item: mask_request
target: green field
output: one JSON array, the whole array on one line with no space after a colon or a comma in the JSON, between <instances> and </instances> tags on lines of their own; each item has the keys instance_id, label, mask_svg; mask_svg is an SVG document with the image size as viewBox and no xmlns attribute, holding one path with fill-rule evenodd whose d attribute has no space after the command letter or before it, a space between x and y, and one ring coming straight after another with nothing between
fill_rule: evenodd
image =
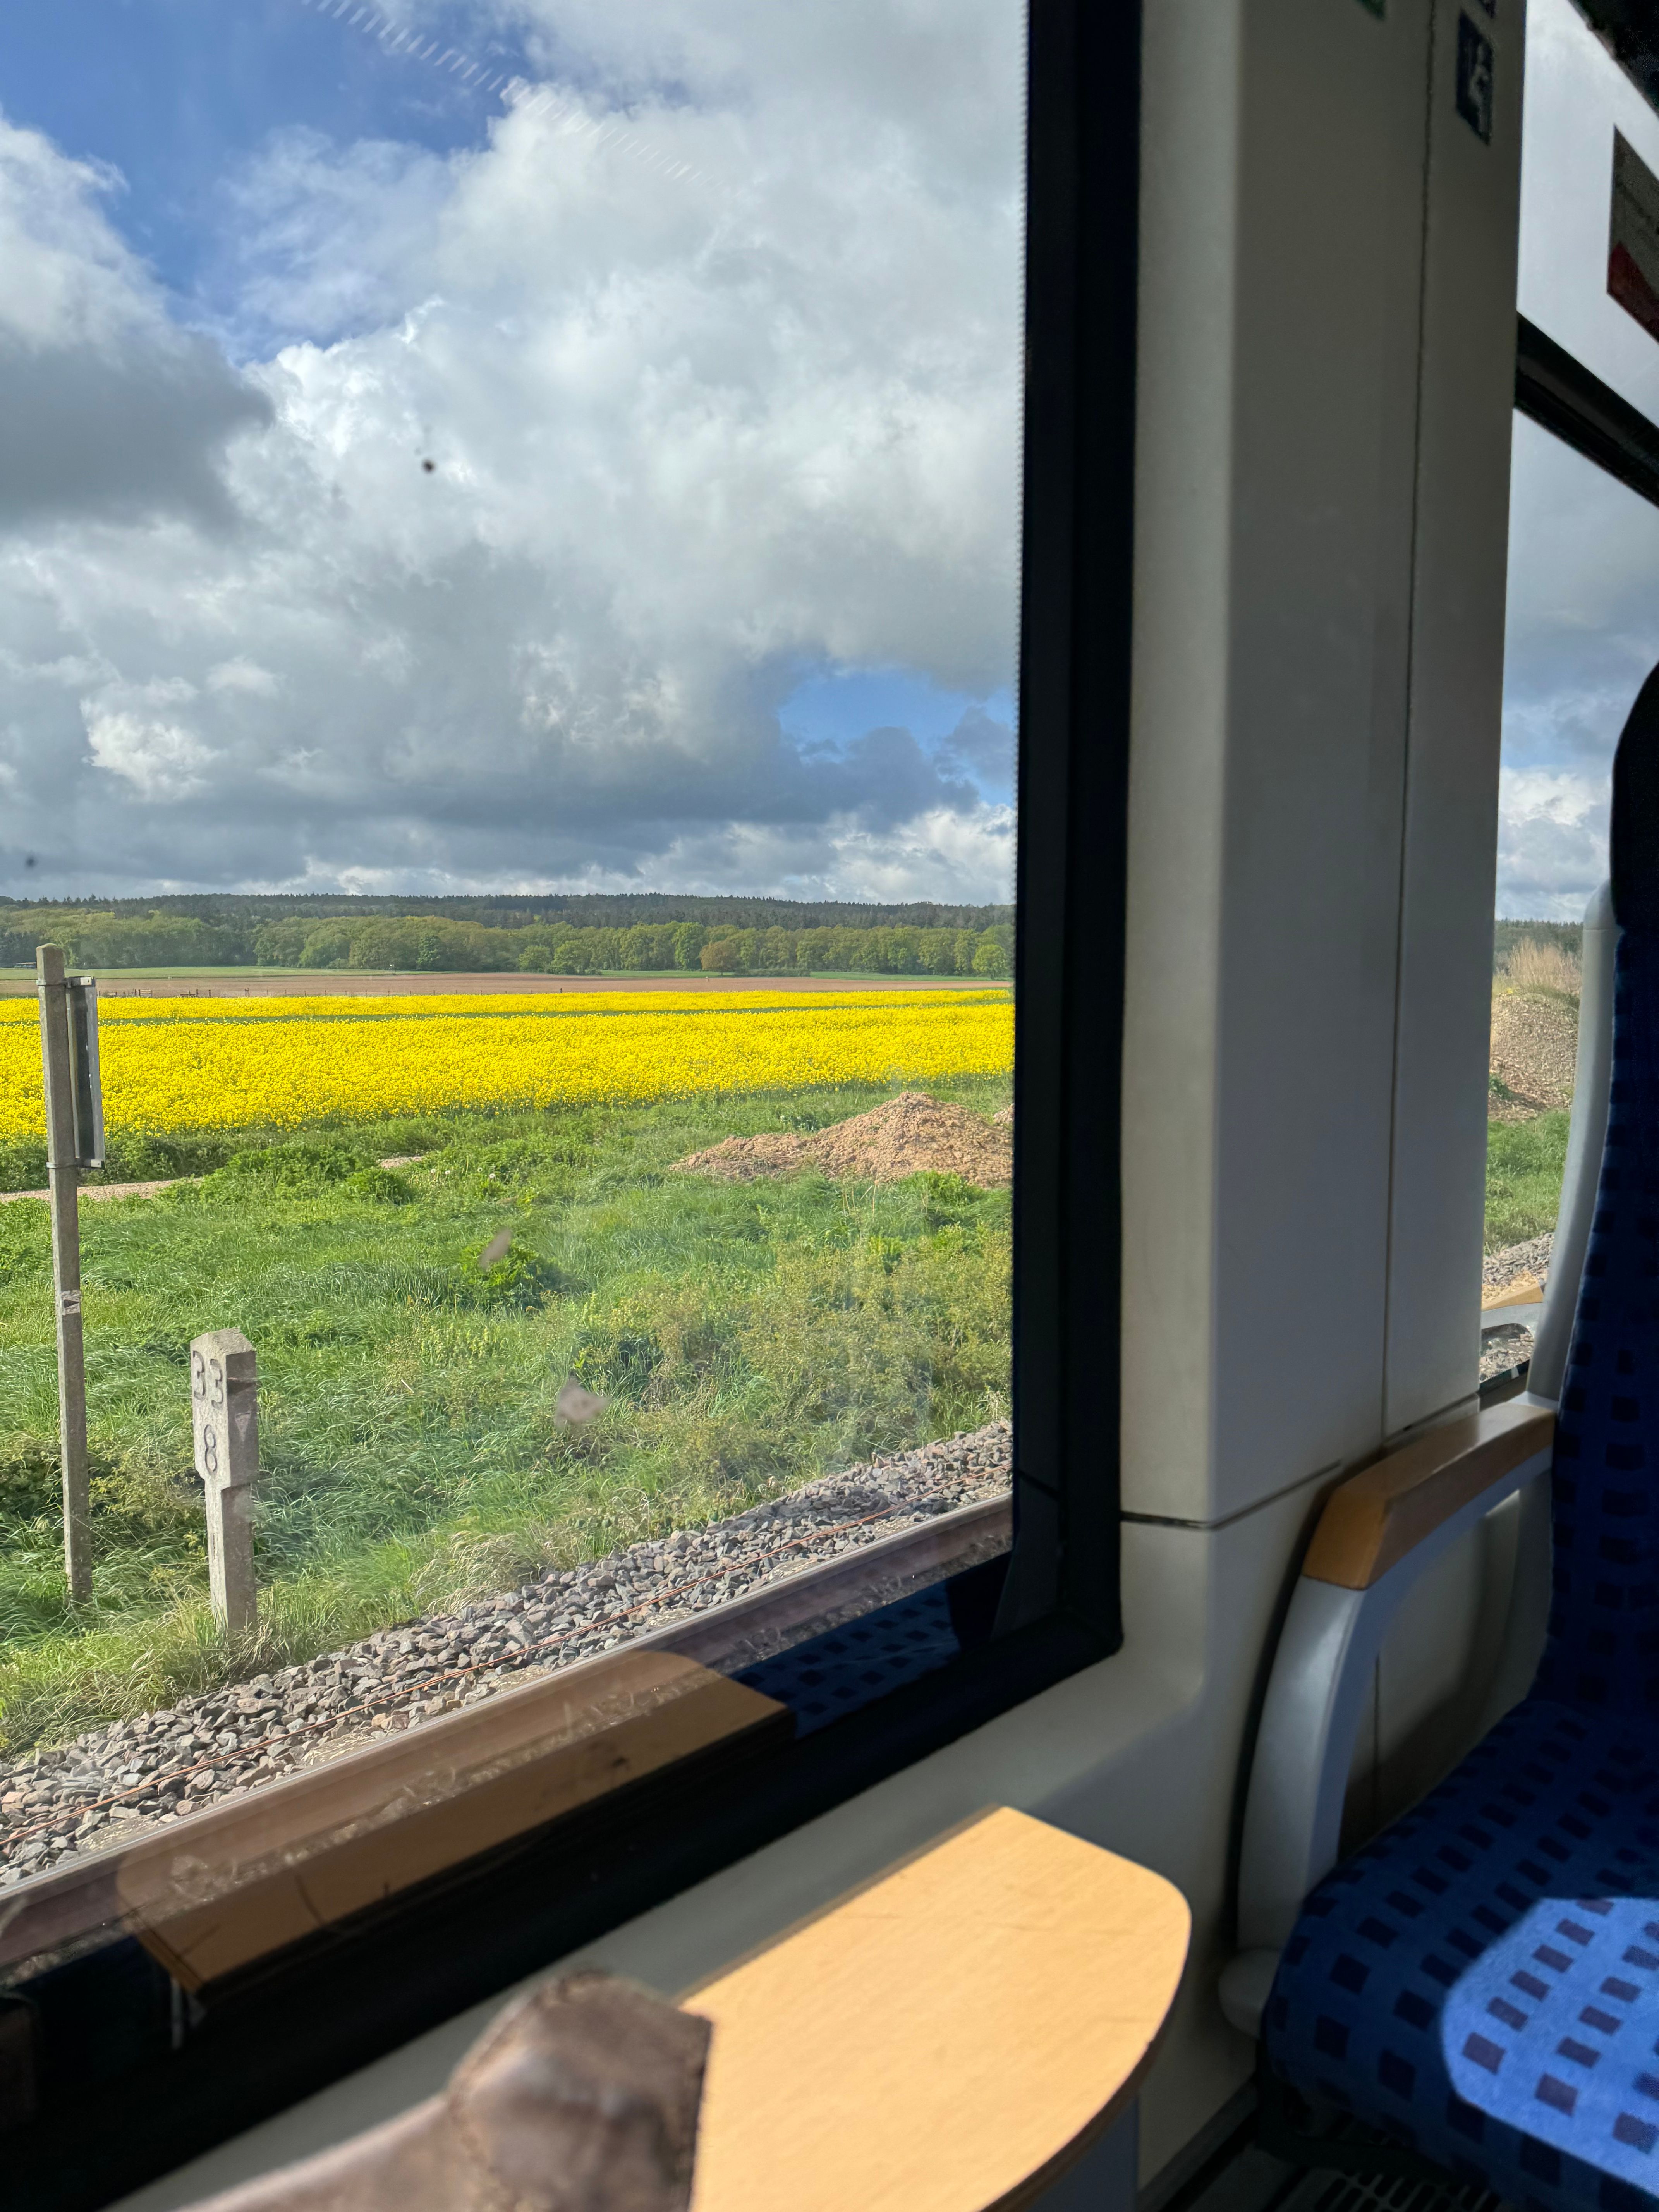
<instances>
[{"instance_id":1,"label":"green field","mask_svg":"<svg viewBox=\"0 0 1659 2212\"><path fill-rule=\"evenodd\" d=\"M666 1528L722 1515L871 1454L977 1425L1007 1411L1010 1196L926 1174L886 1186L831 1183L814 1173L741 1185L665 1174L669 1162L732 1133L821 1127L879 1103L885 1092L852 1089L613 1109L389 1121L270 1146L173 1143L163 1152L128 1146L137 1173L212 1169L205 1180L149 1200L101 1201L82 1214L97 1569L93 1603L72 1613L61 1572L46 1208L29 1200L0 1205L0 1740L10 1752L275 1664ZM186 1345L195 1334L240 1326L258 1350L264 1474L256 1534L263 1620L257 1648L227 1650L208 1615L200 1490L191 1470ZM560 1427L555 1395L571 1374L613 1402L588 1428ZM968 1079L933 1090L988 1113L1006 1101L1007 1082ZM514 1238L506 1261L485 1275L476 1255L503 1225ZM15 1146L0 1180L24 1188L35 1164ZM428 1157L392 1174L372 1164L405 1152Z\"/></svg>"},{"instance_id":2,"label":"green field","mask_svg":"<svg viewBox=\"0 0 1659 2212\"><path fill-rule=\"evenodd\" d=\"M0 1743L13 1751L347 1639L655 1532L721 1515L871 1454L978 1425L1007 1410L1009 1197L930 1175L884 1187L834 1184L813 1174L736 1186L665 1174L669 1162L733 1132L822 1127L878 1103L884 1092L854 1089L627 1109L392 1121L337 1129L313 1140L134 1139L112 1148L109 1180L205 1174L156 1200L104 1201L82 1212L97 1571L93 1604L74 1613L61 1576L46 1209L29 1200L0 1205ZM257 1649L227 1650L209 1618L199 1489L191 1471L186 1345L196 1333L237 1325L259 1353L264 1470L257 1540L264 1615ZM1490 1129L1487 1249L1516 1243L1553 1225L1566 1143L1565 1114ZM591 1429L560 1428L553 1401L571 1373L613 1402ZM43 1178L42 1147L0 1145L0 1188L31 1188ZM933 1088L985 1112L1006 1100L1006 1082L967 1079ZM514 1238L507 1261L484 1275L476 1255L504 1224ZM375 1161L422 1152L418 1166L387 1174Z\"/></svg>"}]
</instances>

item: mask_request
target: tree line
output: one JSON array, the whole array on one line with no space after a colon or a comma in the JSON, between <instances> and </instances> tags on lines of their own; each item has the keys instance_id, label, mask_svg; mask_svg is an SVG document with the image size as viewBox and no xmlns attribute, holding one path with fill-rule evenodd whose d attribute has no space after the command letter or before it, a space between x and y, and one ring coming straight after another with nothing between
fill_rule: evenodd
<instances>
[{"instance_id":1,"label":"tree line","mask_svg":"<svg viewBox=\"0 0 1659 2212\"><path fill-rule=\"evenodd\" d=\"M1554 945L1576 961L1582 957L1582 923L1499 918L1494 923L1493 966L1495 973L1504 966L1511 951L1523 941Z\"/></svg>"},{"instance_id":2,"label":"tree line","mask_svg":"<svg viewBox=\"0 0 1659 2212\"><path fill-rule=\"evenodd\" d=\"M31 964L36 944L49 939L64 944L73 964L88 968L254 965L320 970L548 973L584 975L671 970L787 975L828 972L1004 977L1012 973L1013 930L1010 908L944 909L971 917L952 927L878 919L893 909L842 909L872 917L857 922L744 924L737 917L758 905L790 913L787 902L731 901L736 914L604 925L555 916L506 927L436 912L386 913L380 901L365 911L283 911L265 918L64 907L0 908L0 966ZM703 899L694 903L717 909L723 902Z\"/></svg>"},{"instance_id":3,"label":"tree line","mask_svg":"<svg viewBox=\"0 0 1659 2212\"><path fill-rule=\"evenodd\" d=\"M875 926L867 927L745 928L692 921L640 924L623 928L551 923L514 931L430 915L352 920L338 917L310 925L296 917L264 924L254 935L255 957L261 964L313 969L489 972L512 970L563 975L665 971L793 975L822 972L1006 976L1012 969L1012 932L1006 922L981 931Z\"/></svg>"},{"instance_id":4,"label":"tree line","mask_svg":"<svg viewBox=\"0 0 1659 2212\"><path fill-rule=\"evenodd\" d=\"M191 918L246 935L264 923L288 917L440 917L505 928L526 928L541 922L624 928L638 924L689 921L738 928L900 926L928 928L985 928L1013 920L1012 906L952 904L927 901L888 903L659 893L501 893L410 896L385 894L204 892L125 898L84 895L70 899L28 901L0 897L0 927L34 926L54 916L96 914L144 923L159 916Z\"/></svg>"}]
</instances>

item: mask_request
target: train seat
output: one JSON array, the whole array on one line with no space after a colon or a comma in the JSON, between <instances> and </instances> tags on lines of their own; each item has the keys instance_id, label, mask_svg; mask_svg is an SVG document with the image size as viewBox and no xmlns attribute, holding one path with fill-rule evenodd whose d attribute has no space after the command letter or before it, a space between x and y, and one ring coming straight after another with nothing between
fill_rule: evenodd
<instances>
[{"instance_id":1,"label":"train seat","mask_svg":"<svg viewBox=\"0 0 1659 2212\"><path fill-rule=\"evenodd\" d=\"M1229 2016L1260 2031L1268 2071L1319 2112L1343 2114L1514 2204L1629 2212L1659 2203L1659 670L1644 684L1622 736L1613 772L1613 910L1618 924L1610 1083L1599 1183L1550 1451L1545 1408L1504 1407L1474 1451L1419 1472L1407 1453L1355 1482L1373 1515L1396 1509L1402 1531L1356 1570L1320 1562L1322 1521L1281 1639L1251 1778L1240 1907L1246 1953L1223 1979ZM1402 1591L1430 1553L1540 1471L1550 1474L1553 1586L1545 1652L1530 1691L1426 1798L1346 1861L1333 1866L1358 1693ZM1482 1483L1480 1452L1502 1480Z\"/></svg>"},{"instance_id":2,"label":"train seat","mask_svg":"<svg viewBox=\"0 0 1659 2212\"><path fill-rule=\"evenodd\" d=\"M1659 2172L1659 1771L1650 1725L1623 1711L1607 1714L1540 1694L1511 1712L1424 1804L1327 1877L1311 1896L1285 1950L1261 2023L1268 2063L1314 2106L1346 2112L1514 2204L1624 2209L1653 2202Z\"/></svg>"}]
</instances>

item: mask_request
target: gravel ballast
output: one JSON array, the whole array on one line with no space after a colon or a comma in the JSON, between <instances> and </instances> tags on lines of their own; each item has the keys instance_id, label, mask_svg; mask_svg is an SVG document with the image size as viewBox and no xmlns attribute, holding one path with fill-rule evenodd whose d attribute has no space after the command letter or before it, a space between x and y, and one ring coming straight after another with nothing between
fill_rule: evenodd
<instances>
[{"instance_id":1,"label":"gravel ballast","mask_svg":"<svg viewBox=\"0 0 1659 2212\"><path fill-rule=\"evenodd\" d=\"M1522 1275L1533 1275L1541 1285L1547 1285L1553 1239L1553 1231L1487 1255L1482 1265L1482 1292L1487 1294L1504 1290Z\"/></svg>"},{"instance_id":2,"label":"gravel ballast","mask_svg":"<svg viewBox=\"0 0 1659 2212\"><path fill-rule=\"evenodd\" d=\"M0 1891L77 1857L160 1829L189 1812L240 1797L260 1783L325 1763L397 1731L490 1697L513 1680L555 1671L895 1534L1010 1488L1011 1430L1006 1420L906 1452L877 1458L717 1523L657 1539L510 1591L386 1631L315 1660L84 1734L72 1744L0 1763Z\"/></svg>"},{"instance_id":3,"label":"gravel ballast","mask_svg":"<svg viewBox=\"0 0 1659 2212\"><path fill-rule=\"evenodd\" d=\"M1547 1288L1553 1244L1553 1231L1490 1254L1483 1262L1483 1294L1504 1291L1522 1276L1531 1276ZM1532 1328L1516 1324L1505 1324L1482 1333L1479 1381L1484 1383L1530 1359L1534 1340Z\"/></svg>"}]
</instances>

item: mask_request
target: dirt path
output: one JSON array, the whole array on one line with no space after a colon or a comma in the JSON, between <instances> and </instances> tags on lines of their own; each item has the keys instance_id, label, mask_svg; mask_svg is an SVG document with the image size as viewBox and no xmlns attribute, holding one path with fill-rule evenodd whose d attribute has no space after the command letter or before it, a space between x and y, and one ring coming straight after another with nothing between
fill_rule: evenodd
<instances>
[{"instance_id":1,"label":"dirt path","mask_svg":"<svg viewBox=\"0 0 1659 2212\"><path fill-rule=\"evenodd\" d=\"M82 1185L77 1194L81 1201L152 1196L173 1187L176 1182L194 1180L194 1177L100 1185ZM0 1203L27 1200L49 1200L50 1190L43 1188L0 1193ZM380 1167L390 1170L414 1164L425 1155L392 1156L380 1161Z\"/></svg>"},{"instance_id":2,"label":"dirt path","mask_svg":"<svg viewBox=\"0 0 1659 2212\"><path fill-rule=\"evenodd\" d=\"M125 997L196 998L434 995L688 991L777 991L828 992L952 989L979 990L1007 987L996 978L897 975L836 978L824 976L723 975L711 974L557 976L518 973L368 974L322 971L302 975L209 978L125 977L118 970L100 974L99 988L102 1000ZM33 996L33 981L0 977L0 996Z\"/></svg>"}]
</instances>

